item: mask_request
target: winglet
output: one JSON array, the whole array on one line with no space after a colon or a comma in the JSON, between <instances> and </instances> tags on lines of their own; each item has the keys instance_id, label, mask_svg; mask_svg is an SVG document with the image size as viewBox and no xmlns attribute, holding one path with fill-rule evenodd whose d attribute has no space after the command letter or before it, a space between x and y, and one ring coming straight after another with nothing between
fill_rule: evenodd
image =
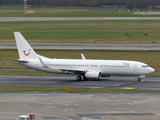
<instances>
[{"instance_id":1,"label":"winglet","mask_svg":"<svg viewBox=\"0 0 160 120\"><path fill-rule=\"evenodd\" d=\"M86 60L85 56L81 53L82 60Z\"/></svg>"}]
</instances>

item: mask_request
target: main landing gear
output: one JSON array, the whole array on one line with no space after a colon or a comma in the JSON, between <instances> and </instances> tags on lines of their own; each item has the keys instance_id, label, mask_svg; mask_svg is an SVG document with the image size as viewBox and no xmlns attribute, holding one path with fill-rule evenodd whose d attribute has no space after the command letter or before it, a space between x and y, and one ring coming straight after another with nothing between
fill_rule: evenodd
<instances>
[{"instance_id":1,"label":"main landing gear","mask_svg":"<svg viewBox=\"0 0 160 120\"><path fill-rule=\"evenodd\" d=\"M82 80L82 76L80 75L79 75L76 77L77 81L81 81Z\"/></svg>"},{"instance_id":2,"label":"main landing gear","mask_svg":"<svg viewBox=\"0 0 160 120\"><path fill-rule=\"evenodd\" d=\"M79 75L76 77L77 81L85 80L89 80L84 76L86 75Z\"/></svg>"}]
</instances>

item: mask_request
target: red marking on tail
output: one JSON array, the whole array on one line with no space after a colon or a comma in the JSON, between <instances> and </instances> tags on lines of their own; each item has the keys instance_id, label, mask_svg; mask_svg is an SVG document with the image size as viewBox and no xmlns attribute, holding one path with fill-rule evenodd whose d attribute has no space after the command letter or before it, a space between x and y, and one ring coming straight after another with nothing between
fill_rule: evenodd
<instances>
[{"instance_id":1,"label":"red marking on tail","mask_svg":"<svg viewBox=\"0 0 160 120\"><path fill-rule=\"evenodd\" d=\"M25 56L29 56L30 54L30 52L26 53L26 51L23 51ZM31 51L31 49L28 50Z\"/></svg>"}]
</instances>

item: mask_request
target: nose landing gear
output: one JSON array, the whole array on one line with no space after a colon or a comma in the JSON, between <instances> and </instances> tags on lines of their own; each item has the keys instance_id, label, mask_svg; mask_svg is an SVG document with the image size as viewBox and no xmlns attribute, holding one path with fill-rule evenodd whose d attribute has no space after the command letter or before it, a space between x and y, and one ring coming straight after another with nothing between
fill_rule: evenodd
<instances>
[{"instance_id":1,"label":"nose landing gear","mask_svg":"<svg viewBox=\"0 0 160 120\"><path fill-rule=\"evenodd\" d=\"M141 80L141 78L139 76L138 79L139 83Z\"/></svg>"}]
</instances>

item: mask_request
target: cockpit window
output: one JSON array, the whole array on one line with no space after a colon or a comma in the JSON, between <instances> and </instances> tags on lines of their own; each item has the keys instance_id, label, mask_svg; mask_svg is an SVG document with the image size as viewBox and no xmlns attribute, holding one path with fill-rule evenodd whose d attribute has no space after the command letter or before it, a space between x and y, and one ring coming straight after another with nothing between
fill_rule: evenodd
<instances>
[{"instance_id":1,"label":"cockpit window","mask_svg":"<svg viewBox=\"0 0 160 120\"><path fill-rule=\"evenodd\" d=\"M147 65L142 65L142 67L144 67L145 68L150 66Z\"/></svg>"}]
</instances>

